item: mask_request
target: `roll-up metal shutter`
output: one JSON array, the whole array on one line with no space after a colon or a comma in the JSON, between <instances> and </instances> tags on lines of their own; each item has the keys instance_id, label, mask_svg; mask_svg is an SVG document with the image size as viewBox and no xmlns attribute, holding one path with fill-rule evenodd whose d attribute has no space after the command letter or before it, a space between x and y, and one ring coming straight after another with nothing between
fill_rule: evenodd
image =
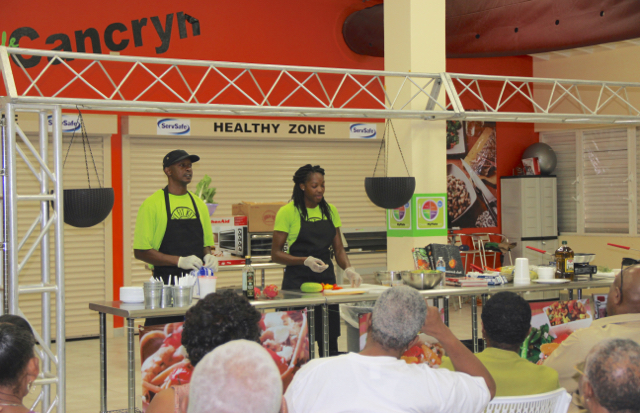
<instances>
[{"instance_id":1,"label":"roll-up metal shutter","mask_svg":"<svg viewBox=\"0 0 640 413\"><path fill-rule=\"evenodd\" d=\"M106 257L111 250L106 241L107 233L106 228L110 220L109 216L105 221L93 227L87 228L77 228L64 224L64 247L66 311L66 338L89 336L97 336L99 332L97 313L88 309L88 303L104 301L107 279L110 284L112 278L111 265L107 263ZM88 188L85 156L81 138L76 136L68 154L64 169L63 182L65 189ZM21 310L39 332L41 328L41 294L24 294L19 297ZM18 239L22 240L34 220L39 214L39 203L29 202L20 202L18 217ZM17 163L17 186L19 194L32 194L39 192L39 184L24 162L20 159ZM105 156L102 136L93 136L88 139L102 186L111 186L105 184ZM20 284L35 284L41 282L39 246L32 257L20 274ZM86 151L92 187L99 187L88 146ZM38 231L34 231L19 253L21 261L37 236ZM54 261L53 232L50 236L51 274L51 281L55 282ZM34 167L39 170L38 163L23 143L21 146ZM52 335L55 335L55 304L50 308L52 323ZM65 154L72 137L66 133L63 138ZM39 148L39 139L35 136L29 136L34 147ZM49 165L52 165L52 146L50 142L49 147ZM55 303L53 296L50 302Z\"/></svg>"},{"instance_id":2,"label":"roll-up metal shutter","mask_svg":"<svg viewBox=\"0 0 640 413\"><path fill-rule=\"evenodd\" d=\"M243 201L268 202L276 201L289 202L293 187L292 177L297 168L308 163L319 165L325 169L326 199L338 209L344 229L369 228L385 229L385 211L373 205L367 197L364 188L364 178L372 174L378 153L380 141L352 140L320 141L290 140L172 138L149 137L124 138L124 179L129 181L125 202L130 212L125 214L125 239L125 284L139 285L150 277L150 272L144 268L144 264L133 257L132 243L137 212L144 199L167 184L167 179L162 170L162 159L169 151L179 148L200 156L201 160L194 165L194 178L188 189L194 191L199 180L206 174L213 178L212 186L218 188L214 199L219 205L214 216L231 216L231 205ZM386 254L366 254L351 257L352 264L358 268L386 266ZM218 286L241 286L241 272L219 272ZM267 270L265 282L281 286L282 270Z\"/></svg>"}]
</instances>

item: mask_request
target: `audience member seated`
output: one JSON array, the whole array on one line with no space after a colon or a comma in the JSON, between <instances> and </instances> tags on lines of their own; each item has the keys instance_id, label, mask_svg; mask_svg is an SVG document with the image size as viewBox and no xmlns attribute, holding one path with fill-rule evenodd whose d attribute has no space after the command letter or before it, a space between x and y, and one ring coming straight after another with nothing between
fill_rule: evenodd
<instances>
[{"instance_id":1,"label":"audience member seated","mask_svg":"<svg viewBox=\"0 0 640 413\"><path fill-rule=\"evenodd\" d=\"M15 325L21 328L35 336L31 326L27 320L20 316L11 314L4 314L0 316L0 323L7 323Z\"/></svg>"},{"instance_id":2,"label":"audience member seated","mask_svg":"<svg viewBox=\"0 0 640 413\"><path fill-rule=\"evenodd\" d=\"M497 397L529 395L543 393L559 388L558 373L551 368L534 364L520 357L520 347L530 332L531 314L531 309L526 300L512 292L501 292L492 296L486 303L482 311L482 331L486 342L487 348L477 356L495 380ZM441 366L453 371L453 366L450 359L445 357Z\"/></svg>"},{"instance_id":3,"label":"audience member seated","mask_svg":"<svg viewBox=\"0 0 640 413\"><path fill-rule=\"evenodd\" d=\"M269 353L259 344L245 340L235 340L220 346L205 356L196 367L192 377L190 391L188 413L279 413L282 402L282 383L279 370Z\"/></svg>"},{"instance_id":4,"label":"audience member seated","mask_svg":"<svg viewBox=\"0 0 640 413\"><path fill-rule=\"evenodd\" d=\"M595 345L586 358L584 369L584 375L580 381L580 392L590 413L630 413L640 411L640 345L631 339L610 339Z\"/></svg>"},{"instance_id":5,"label":"audience member seated","mask_svg":"<svg viewBox=\"0 0 640 413\"><path fill-rule=\"evenodd\" d=\"M475 413L483 410L495 393L495 384L486 368L452 333L443 323L437 308L428 306L417 290L406 286L400 286L387 289L375 303L368 331L366 345L362 352L312 360L300 369L285 393L286 404L290 413L307 412L456 412ZM418 343L419 331L438 339L450 357L458 372L431 368L426 364L408 364L400 358L406 349Z\"/></svg>"},{"instance_id":6,"label":"audience member seated","mask_svg":"<svg viewBox=\"0 0 640 413\"><path fill-rule=\"evenodd\" d=\"M205 355L217 347L232 340L244 339L257 342L261 333L258 326L261 317L260 313L243 297L230 290L222 292L213 293L200 300L187 311L183 327L182 338L182 344L185 348L191 365L195 368ZM146 413L185 413L187 409L190 383L177 386L173 386L155 395L147 409Z\"/></svg>"},{"instance_id":7,"label":"audience member seated","mask_svg":"<svg viewBox=\"0 0 640 413\"><path fill-rule=\"evenodd\" d=\"M27 395L39 373L39 361L34 352L35 340L31 331L12 323L0 322L0 407L3 413L27 413L31 411L23 405L23 398Z\"/></svg>"},{"instance_id":8,"label":"audience member seated","mask_svg":"<svg viewBox=\"0 0 640 413\"><path fill-rule=\"evenodd\" d=\"M624 268L624 274L618 274L610 288L607 303L607 317L593 321L590 327L573 332L545 361L544 365L555 369L559 374L560 386L565 388L570 394L578 389L577 375L574 367L583 361L594 345L608 338L628 338L640 343L640 265Z\"/></svg>"}]
</instances>

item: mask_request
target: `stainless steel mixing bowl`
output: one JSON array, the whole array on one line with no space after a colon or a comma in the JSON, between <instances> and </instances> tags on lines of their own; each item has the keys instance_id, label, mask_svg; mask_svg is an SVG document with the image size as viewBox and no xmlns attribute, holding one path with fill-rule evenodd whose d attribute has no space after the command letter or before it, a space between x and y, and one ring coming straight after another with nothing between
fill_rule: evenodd
<instances>
[{"instance_id":1,"label":"stainless steel mixing bowl","mask_svg":"<svg viewBox=\"0 0 640 413\"><path fill-rule=\"evenodd\" d=\"M441 283L444 278L445 274L442 272L423 272L403 271L401 274L402 279L405 284L417 289L422 290L432 289Z\"/></svg>"},{"instance_id":2,"label":"stainless steel mixing bowl","mask_svg":"<svg viewBox=\"0 0 640 413\"><path fill-rule=\"evenodd\" d=\"M378 271L374 273L375 279L378 283L387 286L391 286L402 285L403 283L401 276L402 271Z\"/></svg>"}]
</instances>

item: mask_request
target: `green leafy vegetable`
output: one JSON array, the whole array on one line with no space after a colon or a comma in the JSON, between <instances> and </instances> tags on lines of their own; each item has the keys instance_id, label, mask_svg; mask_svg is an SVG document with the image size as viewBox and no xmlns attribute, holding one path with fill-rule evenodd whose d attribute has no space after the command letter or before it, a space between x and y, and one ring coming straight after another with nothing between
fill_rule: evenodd
<instances>
[{"instance_id":1,"label":"green leafy vegetable","mask_svg":"<svg viewBox=\"0 0 640 413\"><path fill-rule=\"evenodd\" d=\"M212 180L209 176L205 174L196 187L195 194L199 197L206 203L210 203L210 204L214 203L213 199L216 193L216 188L208 188L212 181Z\"/></svg>"}]
</instances>

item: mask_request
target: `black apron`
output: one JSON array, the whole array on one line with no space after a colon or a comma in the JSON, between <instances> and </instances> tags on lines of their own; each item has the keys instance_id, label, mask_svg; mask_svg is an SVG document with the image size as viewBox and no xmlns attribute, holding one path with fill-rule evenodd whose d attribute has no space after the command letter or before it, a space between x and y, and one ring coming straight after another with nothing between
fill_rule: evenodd
<instances>
[{"instance_id":1,"label":"black apron","mask_svg":"<svg viewBox=\"0 0 640 413\"><path fill-rule=\"evenodd\" d=\"M172 219L172 212L170 207L168 187L163 188L164 194L167 217L167 224L164 236L160 247L158 251L165 254L183 257L194 255L202 259L204 258L204 232L197 206L191 194L187 192L192 201L195 218L192 216L192 212L187 208L182 207L176 208L173 212L177 214L184 213L188 214L186 219ZM165 285L171 284L170 279L173 276L179 276L191 271L182 269L176 266L154 266L154 276L160 277L164 281ZM144 323L146 325L155 325L183 321L185 317L163 317L148 319L151 324Z\"/></svg>"},{"instance_id":2,"label":"black apron","mask_svg":"<svg viewBox=\"0 0 640 413\"><path fill-rule=\"evenodd\" d=\"M316 221L307 221L300 216L301 227L297 238L289 249L289 254L298 257L314 256L330 266L321 273L314 272L308 267L304 265L290 266L285 267L282 289L300 291L300 286L306 282L312 282L332 284L336 284L336 278L330 251L336 232L336 228L330 218ZM340 318L338 305L329 305L329 339L330 353L337 353L337 340L340 335ZM323 338L321 306L315 306L315 336L318 343L320 356L323 352Z\"/></svg>"}]
</instances>

